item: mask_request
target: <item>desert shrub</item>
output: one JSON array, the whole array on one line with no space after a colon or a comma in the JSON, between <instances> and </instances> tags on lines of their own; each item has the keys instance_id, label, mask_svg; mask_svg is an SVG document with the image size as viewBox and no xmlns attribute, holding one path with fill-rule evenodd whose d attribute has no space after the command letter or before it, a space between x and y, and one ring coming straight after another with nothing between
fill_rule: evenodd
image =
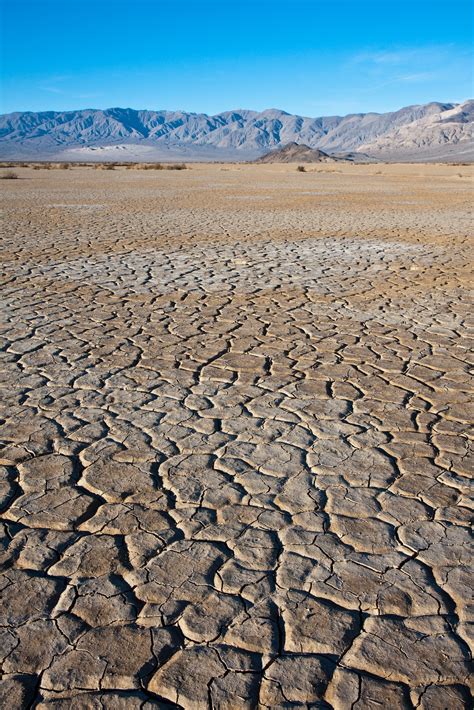
<instances>
[{"instance_id":1,"label":"desert shrub","mask_svg":"<svg viewBox=\"0 0 474 710\"><path fill-rule=\"evenodd\" d=\"M134 166L138 169L145 170L163 170L164 166L160 163L145 163L141 164L137 164Z\"/></svg>"},{"instance_id":2,"label":"desert shrub","mask_svg":"<svg viewBox=\"0 0 474 710\"><path fill-rule=\"evenodd\" d=\"M71 167L69 163L61 163L58 165L58 169L60 169L65 170L70 168Z\"/></svg>"},{"instance_id":3,"label":"desert shrub","mask_svg":"<svg viewBox=\"0 0 474 710\"><path fill-rule=\"evenodd\" d=\"M188 169L187 165L183 163L177 164L163 164L159 162L155 163L135 163L127 164L126 169L145 170L183 170Z\"/></svg>"},{"instance_id":4,"label":"desert shrub","mask_svg":"<svg viewBox=\"0 0 474 710\"><path fill-rule=\"evenodd\" d=\"M297 166L297 171L300 172L306 172L306 170L305 166L301 165Z\"/></svg>"},{"instance_id":5,"label":"desert shrub","mask_svg":"<svg viewBox=\"0 0 474 710\"><path fill-rule=\"evenodd\" d=\"M39 165L34 165L33 168L33 170L40 170L41 168L41 166Z\"/></svg>"},{"instance_id":6,"label":"desert shrub","mask_svg":"<svg viewBox=\"0 0 474 710\"><path fill-rule=\"evenodd\" d=\"M1 179L18 179L18 174L11 170L6 172L1 175Z\"/></svg>"},{"instance_id":7,"label":"desert shrub","mask_svg":"<svg viewBox=\"0 0 474 710\"><path fill-rule=\"evenodd\" d=\"M111 163L101 166L105 170L115 170L115 165Z\"/></svg>"}]
</instances>

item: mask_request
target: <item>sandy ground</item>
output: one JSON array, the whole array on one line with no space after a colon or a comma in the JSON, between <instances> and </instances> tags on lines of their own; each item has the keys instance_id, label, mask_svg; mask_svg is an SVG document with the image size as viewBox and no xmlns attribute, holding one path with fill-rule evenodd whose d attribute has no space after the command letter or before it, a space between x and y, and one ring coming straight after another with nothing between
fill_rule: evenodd
<instances>
[{"instance_id":1,"label":"sandy ground","mask_svg":"<svg viewBox=\"0 0 474 710\"><path fill-rule=\"evenodd\" d=\"M2 592L3 708L200 708L436 709L469 707L470 540L469 435L472 401L469 386L469 237L473 169L466 166L416 165L319 166L299 174L294 166L194 165L187 171L17 169L20 179L0 181L3 206L2 373L1 453L4 538Z\"/></svg>"}]
</instances>

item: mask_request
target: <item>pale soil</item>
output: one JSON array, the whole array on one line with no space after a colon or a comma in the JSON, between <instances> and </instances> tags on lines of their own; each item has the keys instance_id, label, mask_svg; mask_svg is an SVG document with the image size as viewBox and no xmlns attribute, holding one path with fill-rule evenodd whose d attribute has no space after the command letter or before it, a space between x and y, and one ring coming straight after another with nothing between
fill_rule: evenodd
<instances>
[{"instance_id":1,"label":"pale soil","mask_svg":"<svg viewBox=\"0 0 474 710\"><path fill-rule=\"evenodd\" d=\"M4 541L2 587L3 707L130 708L414 708L469 708L469 623L472 619L469 534L471 393L468 369L472 327L469 299L472 167L431 165L324 165L298 173L295 165L194 165L186 171L16 169L21 179L0 181L3 206L2 440Z\"/></svg>"}]
</instances>

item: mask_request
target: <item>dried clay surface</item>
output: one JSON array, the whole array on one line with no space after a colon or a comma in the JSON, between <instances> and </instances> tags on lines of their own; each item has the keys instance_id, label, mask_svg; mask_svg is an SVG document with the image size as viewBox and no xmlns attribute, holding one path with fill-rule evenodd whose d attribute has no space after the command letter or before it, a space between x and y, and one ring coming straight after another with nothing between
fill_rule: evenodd
<instances>
[{"instance_id":1,"label":"dried clay surface","mask_svg":"<svg viewBox=\"0 0 474 710\"><path fill-rule=\"evenodd\" d=\"M469 708L472 543L469 536L472 398L470 388L469 217L472 169L466 166L351 165L297 172L295 165L195 165L184 171L17 169L20 180L2 181L3 222L1 463L2 544L1 706L6 708L231 710L289 708L328 710Z\"/></svg>"}]
</instances>

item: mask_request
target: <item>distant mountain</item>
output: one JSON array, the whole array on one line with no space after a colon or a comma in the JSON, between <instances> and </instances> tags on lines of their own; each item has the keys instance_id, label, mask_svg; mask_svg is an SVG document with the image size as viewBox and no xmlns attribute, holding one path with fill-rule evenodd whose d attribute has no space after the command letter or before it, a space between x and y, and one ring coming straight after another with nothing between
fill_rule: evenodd
<instances>
[{"instance_id":1,"label":"distant mountain","mask_svg":"<svg viewBox=\"0 0 474 710\"><path fill-rule=\"evenodd\" d=\"M375 156L380 155L390 158L403 154L406 158L415 157L421 153L428 157L432 156L439 159L474 159L474 101L470 100L449 109L429 114L410 123L394 128L359 148Z\"/></svg>"},{"instance_id":2,"label":"distant mountain","mask_svg":"<svg viewBox=\"0 0 474 710\"><path fill-rule=\"evenodd\" d=\"M296 162L305 163L328 162L333 162L343 160L342 158L334 158L325 152L318 149L314 149L304 144L300 144L292 142L280 148L275 149L256 159L254 163L292 163Z\"/></svg>"},{"instance_id":3,"label":"distant mountain","mask_svg":"<svg viewBox=\"0 0 474 710\"><path fill-rule=\"evenodd\" d=\"M228 111L214 116L176 111L155 111L114 108L105 110L90 109L60 112L28 112L0 115L0 158L4 159L133 160L173 159L202 160L246 160L255 158L275 148L292 142L330 153L361 152L387 159L422 159L446 155L451 159L461 154L465 156L472 150L473 101L462 104L434 103L412 106L384 114L372 113L312 118L294 115L273 108L260 112L248 110Z\"/></svg>"}]
</instances>

